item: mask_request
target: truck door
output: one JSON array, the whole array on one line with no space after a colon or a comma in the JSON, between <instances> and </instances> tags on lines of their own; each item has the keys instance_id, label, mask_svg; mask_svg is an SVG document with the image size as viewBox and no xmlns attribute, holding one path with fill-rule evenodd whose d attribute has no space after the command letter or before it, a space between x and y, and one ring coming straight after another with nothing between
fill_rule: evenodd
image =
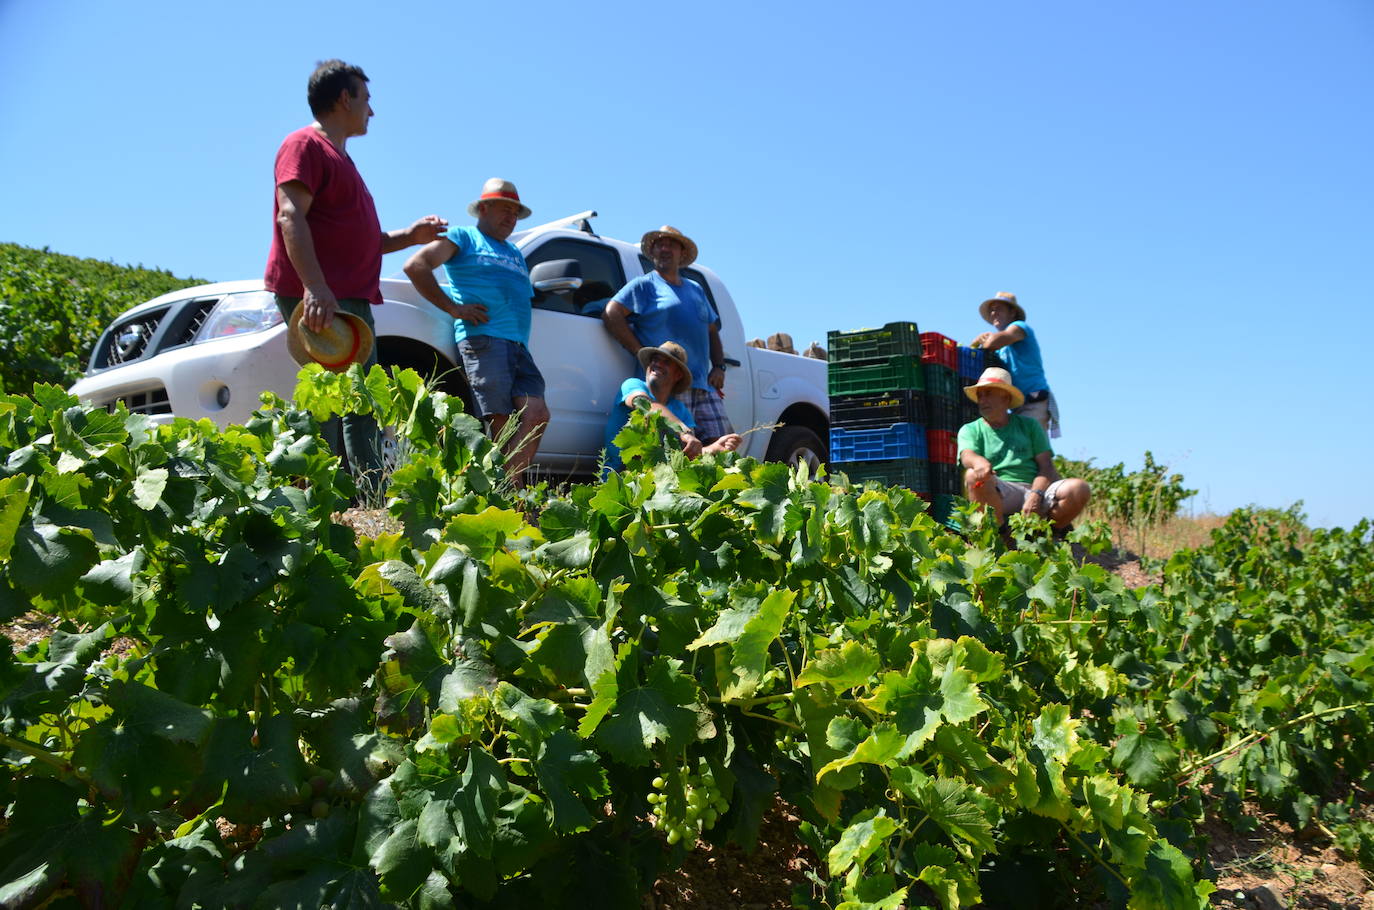
<instances>
[{"instance_id":1,"label":"truck door","mask_svg":"<svg viewBox=\"0 0 1374 910\"><path fill-rule=\"evenodd\" d=\"M619 252L605 243L579 237L554 236L537 243L533 249L523 251L530 269L541 262L573 258L581 263L583 284L576 292L535 296L530 351L546 382L546 401L552 416L540 444L539 461L553 467L591 471L603 444L605 423L621 384L629 375L630 359L604 329L600 316L605 304L627 280Z\"/></svg>"}]
</instances>

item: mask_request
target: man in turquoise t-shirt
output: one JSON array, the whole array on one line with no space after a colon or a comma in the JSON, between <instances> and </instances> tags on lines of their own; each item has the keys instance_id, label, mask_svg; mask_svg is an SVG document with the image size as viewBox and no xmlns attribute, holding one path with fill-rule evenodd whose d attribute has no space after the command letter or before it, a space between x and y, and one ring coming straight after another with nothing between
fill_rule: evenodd
<instances>
[{"instance_id":1,"label":"man in turquoise t-shirt","mask_svg":"<svg viewBox=\"0 0 1374 910\"><path fill-rule=\"evenodd\" d=\"M635 355L645 369L645 378L631 377L624 382L605 426L606 469L617 470L623 467L619 449L613 441L629 419L631 409L637 400L645 399L650 409L661 415L672 431L676 432L688 457L734 450L743 442L739 434L727 434L705 446L695 434L693 414L678 396L690 385L691 375L685 350L678 344L668 341L656 347L644 346Z\"/></svg>"},{"instance_id":2,"label":"man in turquoise t-shirt","mask_svg":"<svg viewBox=\"0 0 1374 910\"><path fill-rule=\"evenodd\" d=\"M995 331L981 333L971 343L973 347L1001 352L1013 381L1025 397L1025 403L1015 409L1014 413L1034 418L1054 438L1061 436L1058 407L1046 378L1039 345L1034 332L1026 321L1025 309L1018 303L1015 293L1000 292L980 304L979 311L983 319L994 326Z\"/></svg>"},{"instance_id":3,"label":"man in turquoise t-shirt","mask_svg":"<svg viewBox=\"0 0 1374 910\"><path fill-rule=\"evenodd\" d=\"M506 469L516 484L536 453L549 413L544 400L545 382L528 351L533 293L524 256L508 239L518 222L532 213L521 201L513 183L493 177L486 182L479 198L468 205L468 213L477 218L476 226L453 228L412 256L403 269L422 296L455 319L454 336L480 416L487 420L489 432L496 437L515 411L522 415L507 456ZM442 264L450 280L446 291L432 274Z\"/></svg>"},{"instance_id":4,"label":"man in turquoise t-shirt","mask_svg":"<svg viewBox=\"0 0 1374 910\"><path fill-rule=\"evenodd\" d=\"M655 346L671 339L684 347L691 370L691 383L682 396L692 411L702 441L708 443L733 431L724 408L725 358L719 335L720 321L700 284L679 273L697 259L697 245L678 229L668 226L645 233L641 240L641 253L653 262L654 270L627 283L604 308L602 318L608 332L632 355L643 346Z\"/></svg>"},{"instance_id":5,"label":"man in turquoise t-shirt","mask_svg":"<svg viewBox=\"0 0 1374 910\"><path fill-rule=\"evenodd\" d=\"M966 395L979 405L980 418L961 427L957 443L967 498L992 508L1000 525L1011 512L1034 513L1048 518L1061 534L1088 504L1091 492L1088 483L1076 478L1060 478L1053 464L1053 455L1045 429L1034 419L1009 412L1024 403L1025 397L1006 369L986 368L977 383L964 389Z\"/></svg>"}]
</instances>

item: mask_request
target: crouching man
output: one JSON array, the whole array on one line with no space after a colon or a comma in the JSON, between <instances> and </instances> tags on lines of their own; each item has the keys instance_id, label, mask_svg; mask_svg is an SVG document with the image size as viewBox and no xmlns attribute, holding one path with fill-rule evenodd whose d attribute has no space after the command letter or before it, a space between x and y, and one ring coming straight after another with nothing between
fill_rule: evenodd
<instances>
[{"instance_id":1,"label":"crouching man","mask_svg":"<svg viewBox=\"0 0 1374 910\"><path fill-rule=\"evenodd\" d=\"M987 368L975 385L965 387L964 393L979 406L980 418L963 426L958 433L959 460L965 469L964 481L967 498L992 508L1000 526L1010 513L1017 511L1049 518L1055 529L1056 538L1062 536L1090 501L1090 485L1078 478L1060 478L1053 464L1053 455L1046 430L1037 419L1009 412L1025 403L1025 395L1014 385L1007 369Z\"/></svg>"},{"instance_id":2,"label":"crouching man","mask_svg":"<svg viewBox=\"0 0 1374 910\"><path fill-rule=\"evenodd\" d=\"M645 371L644 379L633 377L622 383L618 398L607 420L605 431L606 467L615 471L623 467L619 449L613 441L627 422L637 400L647 400L650 409L662 415L669 428L676 432L688 457L736 450L743 440L738 434L727 433L705 447L694 433L695 424L692 411L678 396L691 387L692 376L686 351L675 342L667 341L656 347L646 346L639 349L636 356Z\"/></svg>"}]
</instances>

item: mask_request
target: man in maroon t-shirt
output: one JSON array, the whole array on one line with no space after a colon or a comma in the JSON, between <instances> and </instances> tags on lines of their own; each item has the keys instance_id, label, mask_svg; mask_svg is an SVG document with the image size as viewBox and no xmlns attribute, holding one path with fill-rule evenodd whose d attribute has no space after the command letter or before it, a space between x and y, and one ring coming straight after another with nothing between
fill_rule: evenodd
<instances>
[{"instance_id":1,"label":"man in maroon t-shirt","mask_svg":"<svg viewBox=\"0 0 1374 910\"><path fill-rule=\"evenodd\" d=\"M277 154L275 168L274 233L265 274L265 287L275 294L284 319L289 320L296 306L303 306L302 323L320 332L339 309L352 313L374 328L371 306L382 302L379 284L382 255L414 245L431 243L447 228L447 221L431 214L398 231L382 232L371 194L344 146L350 137L365 135L372 112L367 77L360 68L336 59L320 63L308 81L308 100L315 122L286 136ZM344 453L354 474L366 483L379 469L376 422L369 416L349 415L326 424L325 435L336 453ZM376 362L375 347L363 370Z\"/></svg>"}]
</instances>

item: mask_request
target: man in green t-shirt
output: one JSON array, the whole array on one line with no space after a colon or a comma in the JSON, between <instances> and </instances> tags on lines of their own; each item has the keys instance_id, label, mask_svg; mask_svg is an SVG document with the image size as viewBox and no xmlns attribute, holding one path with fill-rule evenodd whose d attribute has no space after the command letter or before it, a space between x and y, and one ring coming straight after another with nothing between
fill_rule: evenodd
<instances>
[{"instance_id":1,"label":"man in green t-shirt","mask_svg":"<svg viewBox=\"0 0 1374 910\"><path fill-rule=\"evenodd\" d=\"M1056 529L1067 529L1088 503L1091 493L1089 485L1079 478L1060 478L1053 464L1053 455L1045 429L1033 418L1013 414L1009 411L1025 402L1006 369L986 368L977 383L964 389L966 395L977 404L982 417L960 428L957 445L968 499L991 507L1000 525L1011 512L1034 513L1048 518Z\"/></svg>"}]
</instances>

